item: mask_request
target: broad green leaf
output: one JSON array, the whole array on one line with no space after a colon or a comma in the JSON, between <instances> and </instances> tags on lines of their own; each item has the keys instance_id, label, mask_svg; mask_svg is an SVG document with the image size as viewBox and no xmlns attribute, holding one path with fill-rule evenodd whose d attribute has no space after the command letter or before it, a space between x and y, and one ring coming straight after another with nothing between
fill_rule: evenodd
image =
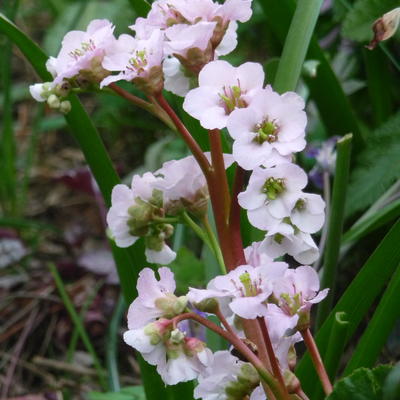
<instances>
[{"instance_id":1,"label":"broad green leaf","mask_svg":"<svg viewBox=\"0 0 400 400\"><path fill-rule=\"evenodd\" d=\"M398 245L400 234L400 221L397 221L364 265L356 277L349 286L336 305L316 336L316 341L321 354L326 354L330 334L334 321L335 316L337 312L346 312L348 322L347 335L345 339L344 344L348 343L373 303L395 271L400 262L400 248ZM312 366L310 358L307 354L300 362L296 370L296 374L302 383L303 389L306 393L313 392L316 386L317 378ZM342 352L338 351L336 356L340 359Z\"/></svg>"},{"instance_id":2,"label":"broad green leaf","mask_svg":"<svg viewBox=\"0 0 400 400\"><path fill-rule=\"evenodd\" d=\"M351 10L347 14L343 22L342 32L345 37L352 40L361 42L370 40L373 35L372 30L372 26L375 20L382 16L385 13L399 6L398 0L357 0Z\"/></svg>"},{"instance_id":3,"label":"broad green leaf","mask_svg":"<svg viewBox=\"0 0 400 400\"><path fill-rule=\"evenodd\" d=\"M350 375L340 380L335 384L333 392L325 400L382 400L382 389L384 382L392 367L387 365L382 365L374 369L361 368L355 371Z\"/></svg>"},{"instance_id":4,"label":"broad green leaf","mask_svg":"<svg viewBox=\"0 0 400 400\"><path fill-rule=\"evenodd\" d=\"M398 363L392 370L388 375L385 381L383 389L383 400L396 400L400 399L400 363Z\"/></svg>"},{"instance_id":5,"label":"broad green leaf","mask_svg":"<svg viewBox=\"0 0 400 400\"><path fill-rule=\"evenodd\" d=\"M400 265L399 265L378 305L378 306L363 335L359 341L355 350L344 372L345 375L360 367L372 367L376 361L392 330L395 323L400 317Z\"/></svg>"},{"instance_id":6,"label":"broad green leaf","mask_svg":"<svg viewBox=\"0 0 400 400\"><path fill-rule=\"evenodd\" d=\"M182 294L187 293L189 286L198 287L204 286L205 278L204 274L205 268L203 262L198 259L190 250L185 247L181 247L177 253L177 257L168 267L174 272L177 284L177 293Z\"/></svg>"},{"instance_id":7,"label":"broad green leaf","mask_svg":"<svg viewBox=\"0 0 400 400\"><path fill-rule=\"evenodd\" d=\"M399 160L400 148L400 111L384 124L372 133L365 148L357 158L356 167L351 174L348 192L348 199L346 212L347 216L363 209L372 204L396 179L400 178L400 164Z\"/></svg>"}]
</instances>

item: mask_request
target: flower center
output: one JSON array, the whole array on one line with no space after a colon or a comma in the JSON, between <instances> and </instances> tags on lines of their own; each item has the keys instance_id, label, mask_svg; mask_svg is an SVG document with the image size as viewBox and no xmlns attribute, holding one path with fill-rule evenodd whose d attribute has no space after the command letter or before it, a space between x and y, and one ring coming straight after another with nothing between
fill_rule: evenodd
<instances>
[{"instance_id":1,"label":"flower center","mask_svg":"<svg viewBox=\"0 0 400 400\"><path fill-rule=\"evenodd\" d=\"M88 52L90 51L94 51L96 48L94 41L91 39L90 38L89 42L82 42L81 44L81 48L78 48L70 52L69 55L76 60L77 60Z\"/></svg>"},{"instance_id":2,"label":"flower center","mask_svg":"<svg viewBox=\"0 0 400 400\"><path fill-rule=\"evenodd\" d=\"M300 198L301 199L298 199L296 203L294 208L299 211L301 211L305 209L306 207L306 202L305 200Z\"/></svg>"},{"instance_id":3,"label":"flower center","mask_svg":"<svg viewBox=\"0 0 400 400\"><path fill-rule=\"evenodd\" d=\"M135 51L135 56L131 58L130 58L128 67L126 68L128 69L135 72L140 73L144 72L145 68L148 64L146 50Z\"/></svg>"},{"instance_id":4,"label":"flower center","mask_svg":"<svg viewBox=\"0 0 400 400\"><path fill-rule=\"evenodd\" d=\"M253 284L249 273L248 272L241 274L239 277L240 282L241 282L245 291L244 293L246 297L252 297L257 295L258 294L258 290L257 285Z\"/></svg>"},{"instance_id":5,"label":"flower center","mask_svg":"<svg viewBox=\"0 0 400 400\"><path fill-rule=\"evenodd\" d=\"M230 114L235 108L243 108L247 107L247 103L241 97L244 93L240 87L240 83L238 80L238 85L229 87L225 86L223 88L223 93L219 93L221 101L221 105L224 107L226 114Z\"/></svg>"},{"instance_id":6,"label":"flower center","mask_svg":"<svg viewBox=\"0 0 400 400\"><path fill-rule=\"evenodd\" d=\"M270 143L276 142L278 139L279 128L275 122L274 121L264 120L263 122L256 125L255 127L255 131L257 134L255 138L254 137L254 141L260 144L264 143L266 141Z\"/></svg>"},{"instance_id":7,"label":"flower center","mask_svg":"<svg viewBox=\"0 0 400 400\"><path fill-rule=\"evenodd\" d=\"M262 188L262 192L267 195L268 199L271 200L275 200L280 194L284 192L285 188L285 182L283 178L275 178L271 177L267 179Z\"/></svg>"}]
</instances>

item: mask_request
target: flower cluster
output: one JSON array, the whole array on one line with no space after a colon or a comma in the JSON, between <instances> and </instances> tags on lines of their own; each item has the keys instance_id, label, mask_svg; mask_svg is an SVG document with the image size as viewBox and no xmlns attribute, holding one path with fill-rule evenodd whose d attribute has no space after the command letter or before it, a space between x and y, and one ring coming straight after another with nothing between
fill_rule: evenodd
<instances>
[{"instance_id":1,"label":"flower cluster","mask_svg":"<svg viewBox=\"0 0 400 400\"><path fill-rule=\"evenodd\" d=\"M157 281L153 271L147 268L140 273L138 281L138 296L128 310L128 330L124 335L125 342L138 350L149 363L157 366L157 370L166 384L172 385L181 382L197 379L199 383L195 391L195 396L206 400L221 399L228 399L230 394L251 395L251 399L263 398L259 388L260 380L257 373L249 362L238 358L228 351L220 351L213 354L205 343L194 337L188 337L181 320L193 314L193 308L204 309L211 313L221 312L227 320L235 321L239 337L243 337L240 319L251 320L260 318L269 329L270 338L282 372L290 374L294 355L294 345L302 339L298 332L308 327L311 305L322 301L327 294L327 290L319 291L319 282L317 274L311 267L303 266L289 270L287 263L264 260L258 266L246 265L240 266L226 275L217 276L210 281L206 289L191 288L186 296L177 297L174 293L176 287L172 272L166 266L159 269L160 280ZM253 260L258 247L254 245L246 253L252 252Z\"/></svg>"},{"instance_id":2,"label":"flower cluster","mask_svg":"<svg viewBox=\"0 0 400 400\"><path fill-rule=\"evenodd\" d=\"M112 235L118 247L128 247L134 244L139 237L144 237L145 241L147 262L167 265L175 259L176 254L164 241L173 235L174 227L170 222L178 220L168 217L180 217L184 212L200 217L207 213L208 193L206 179L192 155L180 160L168 161L158 170L153 173L147 172L143 176L133 175L131 187L121 184L114 187L112 193L112 206L107 215L107 222ZM231 166L233 159L227 154L225 158L226 167Z\"/></svg>"},{"instance_id":3,"label":"flower cluster","mask_svg":"<svg viewBox=\"0 0 400 400\"><path fill-rule=\"evenodd\" d=\"M120 80L131 81L147 94L158 94L164 88L182 96L196 83L198 73L207 63L231 52L237 45L236 37L237 21L244 22L251 17L251 0L228 0L222 5L211 0L199 0L195 2L188 0L158 0L153 2L151 10L146 18L138 18L130 28L136 32L135 37L124 33L117 38L113 35L114 27L109 20L94 20L88 26L86 31L71 31L64 37L61 49L57 57L51 57L45 66L55 79L44 84L31 85L30 89L32 96L38 101L47 101L50 106L66 113L70 110L70 104L65 98L72 89L87 89L93 86L103 87Z\"/></svg>"},{"instance_id":4,"label":"flower cluster","mask_svg":"<svg viewBox=\"0 0 400 400\"><path fill-rule=\"evenodd\" d=\"M123 90L114 83L123 80L133 83L144 92L150 102L140 99L139 106L159 112L158 117L177 129L195 155L164 163L157 171L133 176L130 186L121 184L114 187L107 221L111 237L119 247L130 247L140 238L144 241L146 258L149 263L165 265L175 260L176 254L168 245L176 223L187 223L213 251L222 269L229 272L210 280L204 289L191 288L185 296L175 295L176 286L172 272L166 267L158 268L159 281L152 269L145 268L138 277L138 296L128 310L128 330L124 335L124 341L140 352L148 363L153 364L167 385L198 379L195 397L207 400L248 398L252 400L265 399L264 386L260 385L260 369L265 367L258 357L257 346L264 346L270 360L276 360L277 366L270 371L287 392L296 393L296 379L293 372L296 361L295 345L309 328L311 306L327 297L328 289L320 290L318 275L309 265L319 257L318 248L311 235L321 230L325 217L325 204L321 197L304 191L308 183L307 174L295 162L295 154L305 149L307 120L304 100L294 92L279 94L266 84L262 64L247 62L237 67L217 58L235 49L237 22L246 22L251 17L251 0L227 0L223 3L207 0L155 0L146 18L138 18L131 27L136 36L123 34L116 39L113 25L107 20L93 20L85 31L72 31L65 36L60 53L48 60L47 67L54 77L54 81L30 86L33 97L67 113L70 107L67 97L70 91L111 88L118 94ZM163 88L184 97L183 109L209 131L212 155L203 152L162 95ZM187 320L194 320L229 340L234 348L213 353L203 341L191 334L187 327ZM264 232L264 238L243 250L239 225L240 207L246 211L248 220L252 226ZM246 327L250 321L262 334L261 343L249 343ZM207 218L207 207L211 199L220 242L220 248ZM224 170L233 164L238 172L231 192ZM224 130L232 145L232 154L222 154L220 138ZM302 265L294 268L277 258L290 255ZM206 318L213 313L219 320L219 325Z\"/></svg>"}]
</instances>

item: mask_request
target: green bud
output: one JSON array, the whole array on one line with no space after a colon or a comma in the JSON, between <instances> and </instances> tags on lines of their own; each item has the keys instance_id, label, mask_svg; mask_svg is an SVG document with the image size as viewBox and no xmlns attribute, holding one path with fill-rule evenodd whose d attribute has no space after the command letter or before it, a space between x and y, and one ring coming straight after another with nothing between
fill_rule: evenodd
<instances>
[{"instance_id":1,"label":"green bud","mask_svg":"<svg viewBox=\"0 0 400 400\"><path fill-rule=\"evenodd\" d=\"M71 110L71 105L70 101L69 101L65 100L67 101L62 101L60 104L60 112L63 112L61 113L66 114L70 112Z\"/></svg>"},{"instance_id":2,"label":"green bud","mask_svg":"<svg viewBox=\"0 0 400 400\"><path fill-rule=\"evenodd\" d=\"M172 331L170 335L170 339L171 343L176 344L180 344L184 341L185 335L183 332L178 329L176 329Z\"/></svg>"},{"instance_id":3,"label":"green bud","mask_svg":"<svg viewBox=\"0 0 400 400\"><path fill-rule=\"evenodd\" d=\"M54 94L52 94L48 97L47 102L50 108L54 109L58 109L60 106L60 99Z\"/></svg>"},{"instance_id":4,"label":"green bud","mask_svg":"<svg viewBox=\"0 0 400 400\"><path fill-rule=\"evenodd\" d=\"M258 374L254 367L249 363L245 363L242 367L236 381L230 383L225 389L225 394L227 395L227 399L232 400L241 400L247 396L249 396L254 389L259 385L260 379Z\"/></svg>"},{"instance_id":5,"label":"green bud","mask_svg":"<svg viewBox=\"0 0 400 400\"><path fill-rule=\"evenodd\" d=\"M194 306L200 311L212 314L216 314L217 313L219 309L219 305L218 301L214 298L210 298L202 301L198 303L195 303Z\"/></svg>"},{"instance_id":6,"label":"green bud","mask_svg":"<svg viewBox=\"0 0 400 400\"><path fill-rule=\"evenodd\" d=\"M289 370L285 370L283 376L284 382L288 390L289 394L295 393L299 390L300 386L300 382L299 380L294 373Z\"/></svg>"}]
</instances>

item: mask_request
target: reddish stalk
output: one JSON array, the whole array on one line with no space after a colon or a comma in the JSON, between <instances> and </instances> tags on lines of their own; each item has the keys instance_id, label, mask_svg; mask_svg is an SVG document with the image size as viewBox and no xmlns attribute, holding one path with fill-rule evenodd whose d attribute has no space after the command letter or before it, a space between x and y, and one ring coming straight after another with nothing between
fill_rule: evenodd
<instances>
[{"instance_id":1,"label":"reddish stalk","mask_svg":"<svg viewBox=\"0 0 400 400\"><path fill-rule=\"evenodd\" d=\"M149 111L155 107L150 103L132 94L120 87L114 83L111 83L108 87L121 97L138 106Z\"/></svg>"},{"instance_id":2,"label":"reddish stalk","mask_svg":"<svg viewBox=\"0 0 400 400\"><path fill-rule=\"evenodd\" d=\"M203 172L208 182L211 172L211 166L204 154L202 150L175 112L170 106L161 93L156 97L156 98L161 107L163 108L173 122L185 142L188 146Z\"/></svg>"},{"instance_id":3,"label":"reddish stalk","mask_svg":"<svg viewBox=\"0 0 400 400\"><path fill-rule=\"evenodd\" d=\"M302 335L305 343L308 349L313 363L320 380L323 388L326 395L329 395L333 390L333 388L325 368L319 352L318 348L310 331L310 329L305 329L300 332Z\"/></svg>"},{"instance_id":4,"label":"reddish stalk","mask_svg":"<svg viewBox=\"0 0 400 400\"><path fill-rule=\"evenodd\" d=\"M237 196L241 191L243 187L244 183L245 171L240 166L236 166L235 177L232 190L230 214L229 219L229 224L231 232L233 245L234 254L237 265L241 265L246 264L245 256L244 255L242 238L241 233L241 222L240 217L241 209L238 202Z\"/></svg>"},{"instance_id":5,"label":"reddish stalk","mask_svg":"<svg viewBox=\"0 0 400 400\"><path fill-rule=\"evenodd\" d=\"M277 359L274 352L267 327L266 322L264 318L258 317L257 320L263 335L264 341L268 354L269 359L274 376L277 378L282 388L282 391L285 392L285 396L288 398L289 394L286 387Z\"/></svg>"}]
</instances>

